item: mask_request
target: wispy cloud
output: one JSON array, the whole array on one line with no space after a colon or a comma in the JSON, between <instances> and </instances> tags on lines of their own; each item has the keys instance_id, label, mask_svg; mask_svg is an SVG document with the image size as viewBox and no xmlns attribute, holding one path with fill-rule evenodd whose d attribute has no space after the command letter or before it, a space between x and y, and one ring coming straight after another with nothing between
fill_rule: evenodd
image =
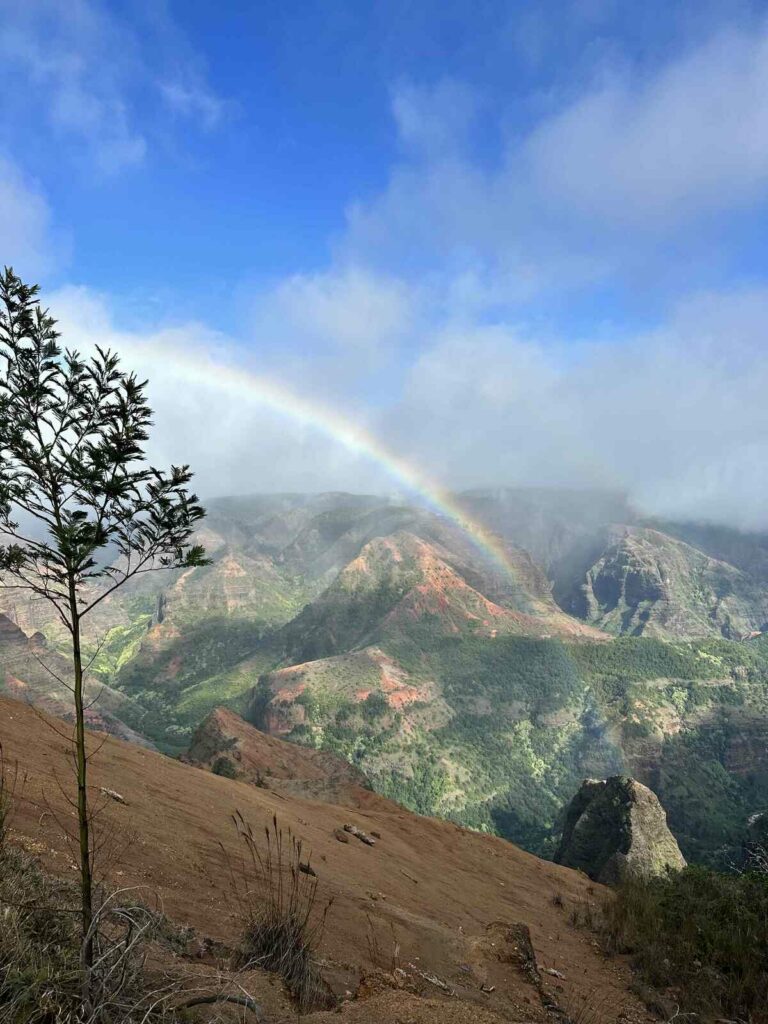
<instances>
[{"instance_id":1,"label":"wispy cloud","mask_svg":"<svg viewBox=\"0 0 768 1024\"><path fill-rule=\"evenodd\" d=\"M473 126L472 115L481 108L473 94L454 84L399 87L394 96L394 114L404 148L382 193L349 205L347 233L340 247L348 257L391 270L482 281L493 305L503 302L505 288L512 306L524 297L554 289L561 294L638 271L663 277L673 260L680 264L687 240L695 263L695 248L715 227L715 220L751 208L768 209L768 21L742 28L730 27L650 69L616 61L596 67L593 79L558 105L550 96L548 113L511 133L502 105L496 104L494 123ZM721 258L727 258L728 242L718 237ZM472 142L482 127L482 145Z\"/></svg>"},{"instance_id":2,"label":"wispy cloud","mask_svg":"<svg viewBox=\"0 0 768 1024\"><path fill-rule=\"evenodd\" d=\"M13 260L17 272L28 276L37 277L50 271L62 254L62 245L53 237L51 212L45 197L33 182L29 181L13 163L0 157L0 240L3 250L2 259Z\"/></svg>"},{"instance_id":3,"label":"wispy cloud","mask_svg":"<svg viewBox=\"0 0 768 1024\"><path fill-rule=\"evenodd\" d=\"M77 0L65 5L47 0L31 0L25 4L5 5L0 31L0 55L4 69L5 87L21 109L35 99L52 129L63 138L72 138L86 146L91 159L101 171L113 172L141 162L146 152L146 141L141 131L132 124L121 79L127 69L137 63L135 43L99 5L88 0Z\"/></svg>"},{"instance_id":4,"label":"wispy cloud","mask_svg":"<svg viewBox=\"0 0 768 1024\"><path fill-rule=\"evenodd\" d=\"M444 156L465 148L472 129L480 102L479 94L464 83L448 78L439 81L430 87L418 87L407 81L402 81L393 88L391 96L392 111L402 145L406 148L433 158Z\"/></svg>"},{"instance_id":5,"label":"wispy cloud","mask_svg":"<svg viewBox=\"0 0 768 1024\"><path fill-rule=\"evenodd\" d=\"M228 108L226 104L200 82L176 80L159 81L158 88L165 103L172 112L198 121L204 129L211 130L220 124Z\"/></svg>"},{"instance_id":6,"label":"wispy cloud","mask_svg":"<svg viewBox=\"0 0 768 1024\"><path fill-rule=\"evenodd\" d=\"M215 95L173 23L165 15L157 27L150 23L140 28L119 14L118 9L99 0L27 0L22 4L4 4L0 30L0 75L7 101L2 112L7 136L23 138L21 132L35 116L44 118L55 136L83 155L82 163L107 176L143 164L154 133L157 129L156 109L162 107L189 118L208 130L220 121L225 103Z\"/></svg>"}]
</instances>

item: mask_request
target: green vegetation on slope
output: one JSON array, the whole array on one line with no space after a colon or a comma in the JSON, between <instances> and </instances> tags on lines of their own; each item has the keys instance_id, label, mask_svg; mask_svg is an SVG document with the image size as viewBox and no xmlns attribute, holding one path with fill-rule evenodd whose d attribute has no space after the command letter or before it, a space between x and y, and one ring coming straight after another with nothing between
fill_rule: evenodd
<instances>
[{"instance_id":1,"label":"green vegetation on slope","mask_svg":"<svg viewBox=\"0 0 768 1024\"><path fill-rule=\"evenodd\" d=\"M370 679L354 676L356 661L332 662L338 675L315 673L322 686L311 685L300 698L307 718L289 738L329 748L355 762L368 774L377 789L417 811L449 817L469 826L495 831L543 855L551 854L560 810L585 778L626 771L650 785L658 794L687 858L724 866L738 858L748 815L768 804L768 773L763 762L741 772L735 764L742 746L758 747L768 691L768 642L762 639L744 643L717 639L672 644L651 638L623 638L607 643L573 643L513 636L439 635L425 618L409 636L384 643L386 651L408 675L410 684L436 681L444 714L437 713L438 702L412 704L394 713L380 701L356 704L350 695L370 686Z\"/></svg>"},{"instance_id":2,"label":"green vegetation on slope","mask_svg":"<svg viewBox=\"0 0 768 1024\"><path fill-rule=\"evenodd\" d=\"M424 733L422 744L432 763L440 764L452 781L430 790L435 795L429 812L442 814L473 827L496 831L541 854L551 853L555 820L561 805L570 797L585 773L595 765L617 769L621 758L602 732L590 728L591 700L588 683L581 675L570 647L556 640L515 637L468 637L449 637L419 655L399 645L393 653L407 662L414 673L423 673L440 680L444 698L454 713L447 724ZM409 805L410 779L404 778L399 786L392 780L386 781L386 791Z\"/></svg>"},{"instance_id":3,"label":"green vegetation on slope","mask_svg":"<svg viewBox=\"0 0 768 1024\"><path fill-rule=\"evenodd\" d=\"M658 989L671 989L681 1017L702 1015L765 1024L768 1018L768 874L752 870L740 875L727 875L699 867L690 867L662 878L626 881L606 905L603 928L610 950L631 954L649 983Z\"/></svg>"},{"instance_id":4,"label":"green vegetation on slope","mask_svg":"<svg viewBox=\"0 0 768 1024\"><path fill-rule=\"evenodd\" d=\"M85 648L86 662L90 664L90 672L109 685L114 685L120 672L138 653L142 642L151 624L155 601L152 597L141 596L126 600L125 605L128 618L126 623L113 626L101 638L88 642Z\"/></svg>"},{"instance_id":5,"label":"green vegetation on slope","mask_svg":"<svg viewBox=\"0 0 768 1024\"><path fill-rule=\"evenodd\" d=\"M308 661L289 681L306 686L293 711L281 704L270 728L293 728L290 739L331 749L362 767L379 789L415 809L499 832L540 853L550 852L558 813L585 777L627 771L657 791L686 856L720 865L734 859L747 816L767 804L768 642L628 636L602 643L516 635L521 628L538 632L535 620L518 626L488 605L486 597L539 618L542 633L554 632L546 577L524 552L511 549L512 581L495 581L458 530L427 513L368 498L284 495L214 502L207 526L214 565L160 580L107 606L91 641L94 674L132 697L124 716L167 753L183 752L194 728L218 703L258 716L252 692L261 674ZM558 524L534 551L548 566L573 556L584 571L598 557L592 499L585 534L573 537ZM702 603L686 547L640 530L639 539L680 566L671 604ZM539 522L534 508L518 508L518 493L507 509L513 540L533 541L518 531ZM411 690L389 708L380 689L393 661L390 684ZM751 547L736 568L746 573L754 559ZM670 608L669 630L681 621Z\"/></svg>"},{"instance_id":6,"label":"green vegetation on slope","mask_svg":"<svg viewBox=\"0 0 768 1024\"><path fill-rule=\"evenodd\" d=\"M142 712L140 729L162 749L169 753L179 753L185 750L194 729L213 707L224 704L240 710L244 696L256 683L260 673L272 665L268 655L259 661L259 649L264 637L259 624L249 619L217 617L204 619L153 648L139 650L133 658L123 666L117 677L119 688L131 697Z\"/></svg>"}]
</instances>

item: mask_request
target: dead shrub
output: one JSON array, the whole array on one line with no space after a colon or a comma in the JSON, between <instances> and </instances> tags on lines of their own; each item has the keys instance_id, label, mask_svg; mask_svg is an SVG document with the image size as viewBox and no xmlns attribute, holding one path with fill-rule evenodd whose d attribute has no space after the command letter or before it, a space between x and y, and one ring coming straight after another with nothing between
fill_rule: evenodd
<instances>
[{"instance_id":1,"label":"dead shrub","mask_svg":"<svg viewBox=\"0 0 768 1024\"><path fill-rule=\"evenodd\" d=\"M386 940L386 945L390 947L388 952L379 941L377 929L370 915L366 914L367 924L366 937L369 959L373 966L394 975L400 967L400 945L393 922L389 922L390 939Z\"/></svg>"},{"instance_id":2,"label":"dead shrub","mask_svg":"<svg viewBox=\"0 0 768 1024\"><path fill-rule=\"evenodd\" d=\"M238 966L245 968L259 967L279 974L301 1012L333 1006L335 1002L317 969L314 954L333 900L321 904L318 895L318 879L311 868L308 855L305 862L303 843L289 829L284 832L275 816L265 828L262 844L258 842L250 826L238 811L233 819L245 849L242 872L241 894L244 917L242 944L238 957Z\"/></svg>"}]
</instances>

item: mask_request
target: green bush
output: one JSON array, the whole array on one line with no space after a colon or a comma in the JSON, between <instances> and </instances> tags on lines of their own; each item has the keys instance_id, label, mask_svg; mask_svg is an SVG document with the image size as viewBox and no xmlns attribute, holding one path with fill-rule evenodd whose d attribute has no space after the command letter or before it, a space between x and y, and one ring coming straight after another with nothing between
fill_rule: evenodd
<instances>
[{"instance_id":1,"label":"green bush","mask_svg":"<svg viewBox=\"0 0 768 1024\"><path fill-rule=\"evenodd\" d=\"M237 771L235 766L230 759L224 756L220 756L212 763L212 770L214 774L230 779L235 779L237 776Z\"/></svg>"},{"instance_id":2,"label":"green bush","mask_svg":"<svg viewBox=\"0 0 768 1024\"><path fill-rule=\"evenodd\" d=\"M439 813L442 798L446 790L448 781L445 772L435 757L422 757L414 766L412 775L408 776L394 770L379 777L376 781L378 791L419 814L432 815Z\"/></svg>"},{"instance_id":3,"label":"green bush","mask_svg":"<svg viewBox=\"0 0 768 1024\"><path fill-rule=\"evenodd\" d=\"M753 871L739 875L726 875L703 867L688 867L684 871L648 881L634 880L625 882L606 905L604 928L609 947L613 952L630 953L650 984L658 988L670 989L683 1014L708 1014L760 1024L768 1023L768 874Z\"/></svg>"},{"instance_id":4,"label":"green bush","mask_svg":"<svg viewBox=\"0 0 768 1024\"><path fill-rule=\"evenodd\" d=\"M389 703L385 695L380 691L376 690L369 693L364 702L362 708L363 716L369 720L374 720L381 717L390 711Z\"/></svg>"}]
</instances>

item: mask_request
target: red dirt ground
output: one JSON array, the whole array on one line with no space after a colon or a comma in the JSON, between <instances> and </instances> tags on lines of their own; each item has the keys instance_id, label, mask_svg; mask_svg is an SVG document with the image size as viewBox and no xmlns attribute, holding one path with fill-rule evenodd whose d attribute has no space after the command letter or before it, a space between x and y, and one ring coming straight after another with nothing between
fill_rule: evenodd
<instances>
[{"instance_id":1,"label":"red dirt ground","mask_svg":"<svg viewBox=\"0 0 768 1024\"><path fill-rule=\"evenodd\" d=\"M546 996L575 1018L597 1024L651 1020L628 988L632 977L624 961L604 958L592 934L569 923L570 910L605 894L580 873L535 858L503 840L416 815L357 786L351 808L288 795L222 777L113 738L93 733L88 742L95 754L91 779L94 795L104 803L98 829L111 836L112 859L103 874L116 885L139 888L148 902L158 898L171 920L233 945L238 939L239 915L231 877L242 855L230 816L238 809L259 834L275 815L310 847L322 898L334 897L320 951L337 991L361 994L337 1011L310 1015L306 1021L345 1020L355 1024L489 1024L493 1021L535 1022L556 1019L542 1004L541 994L518 964L514 944L506 939L511 924L528 925ZM74 857L59 823L72 824L75 816L62 791L72 792L68 725L14 701L0 697L0 736L6 764L18 763L20 780L12 826L17 839L57 873L75 875ZM274 976L262 977L257 987L272 1022L296 1020ZM348 821L381 837L372 848L351 837L348 843L338 842L333 833ZM371 944L378 945L382 960L390 961L397 943L400 972L372 971ZM101 786L123 795L124 805L100 794Z\"/></svg>"}]
</instances>

